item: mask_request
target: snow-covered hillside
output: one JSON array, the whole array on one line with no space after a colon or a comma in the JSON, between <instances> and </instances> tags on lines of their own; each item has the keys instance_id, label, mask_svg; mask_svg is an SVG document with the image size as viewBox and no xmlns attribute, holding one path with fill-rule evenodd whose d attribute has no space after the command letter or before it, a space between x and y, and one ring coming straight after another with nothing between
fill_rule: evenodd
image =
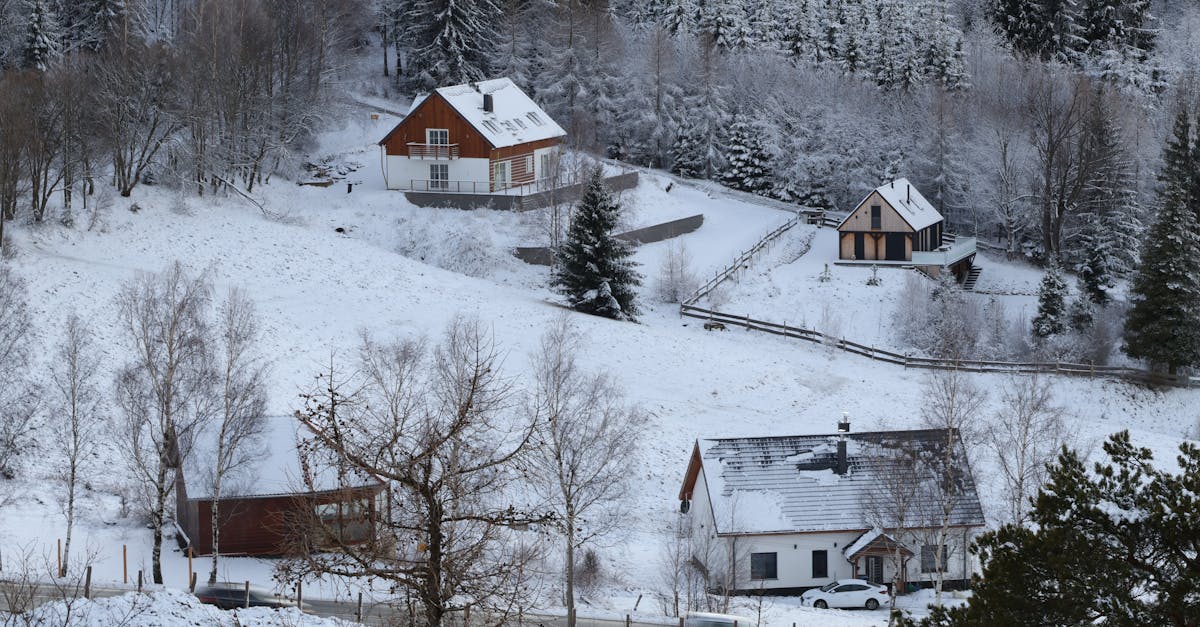
<instances>
[{"instance_id":1,"label":"snow-covered hillside","mask_svg":"<svg viewBox=\"0 0 1200 627\"><path fill-rule=\"evenodd\" d=\"M110 372L122 363L124 348L114 300L123 283L142 272L156 272L176 259L195 272L207 272L218 290L240 285L253 296L265 321L265 351L273 360L269 411L288 414L332 353L348 357L362 328L381 336L434 336L457 314L476 316L488 325L506 356L504 369L520 381L541 334L563 311L547 286L547 269L523 264L506 253L510 246L537 243L538 226L529 216L483 210L469 212L411 207L399 193L383 191L374 143L389 120L355 122L326 138L323 153L362 163L352 194L344 186L302 187L280 180L256 192L273 216L236 197L181 198L162 188L138 187L132 198L115 201L94 230L50 225L14 228L17 270L27 281L42 344L52 345L68 310L90 318ZM656 553L678 503L676 497L691 445L699 437L827 432L848 411L855 429L917 425L924 373L825 350L818 346L745 331L706 332L697 321L679 317L676 306L652 303L653 278L671 242L642 245L636 256L647 276L643 299L645 312L638 324L573 315L586 337L581 360L590 368L610 372L651 416L632 475L631 516L624 534L602 553L611 584L605 597L588 599L598 612L630 609L636 597L660 589ZM1181 438L1193 437L1200 414L1200 391L1151 391L1111 380L1056 379L1056 398L1067 410L1079 444L1089 450L1114 430L1132 429L1135 440L1168 461ZM637 189L624 195L637 225L703 212L705 224L683 238L699 275L707 277L791 215L785 212L684 185L665 192L666 179L646 175ZM43 431L41 450L27 456L21 478L3 488L16 495L0 509L0 547L21 547L47 557L64 524L52 491L41 489L54 468L45 443L56 435ZM109 472L95 481L82 517L82 543L97 550L97 580L121 580L121 545L128 545L131 569L149 567L149 531L123 515L115 491L124 478ZM737 299L794 299L784 308L819 307L824 298L849 328L884 327L888 313L886 302L854 302L864 291L818 295L811 276L786 272L732 287ZM270 583L271 561L227 557L222 578ZM165 559L167 585L184 585L187 559L174 551ZM779 603L768 614L780 623L815 619ZM991 392L987 413L995 412L1000 375L977 375L978 384ZM981 459L976 472L984 495L993 494L989 460ZM878 622L879 615L857 613L846 624ZM106 463L117 469L118 451L105 451ZM334 586L317 587L322 594L335 595ZM989 267L999 281L1004 265ZM997 502L984 500L993 518ZM817 246L808 255L829 253Z\"/></svg>"}]
</instances>

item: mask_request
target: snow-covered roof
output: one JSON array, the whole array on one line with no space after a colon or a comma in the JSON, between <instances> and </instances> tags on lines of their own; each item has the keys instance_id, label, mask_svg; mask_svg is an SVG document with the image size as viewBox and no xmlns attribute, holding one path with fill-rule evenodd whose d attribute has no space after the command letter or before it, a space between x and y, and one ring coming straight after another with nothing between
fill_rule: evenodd
<instances>
[{"instance_id":1,"label":"snow-covered roof","mask_svg":"<svg viewBox=\"0 0 1200 627\"><path fill-rule=\"evenodd\" d=\"M901 552L911 554L911 551L901 543L878 527L874 527L866 532L865 532L850 544L846 546L843 552L844 557L848 560L852 560L855 556L869 547L878 541L881 546L885 546L890 548L899 544Z\"/></svg>"},{"instance_id":2,"label":"snow-covered roof","mask_svg":"<svg viewBox=\"0 0 1200 627\"><path fill-rule=\"evenodd\" d=\"M901 178L875 188L871 193L878 193L901 217L915 231L921 230L945 219L907 178ZM861 207L871 195L870 192L857 207ZM855 212L851 212L843 221L852 216Z\"/></svg>"},{"instance_id":3,"label":"snow-covered roof","mask_svg":"<svg viewBox=\"0 0 1200 627\"><path fill-rule=\"evenodd\" d=\"M346 485L342 485L337 473L330 466L310 459L307 464L301 462L300 444L313 438L311 432L292 415L267 417L262 439L254 443L249 462L227 475L222 481L222 496L227 497L256 497L310 492L305 477L306 468L311 477L312 491L318 492L346 487L360 487L378 483L376 479L359 474L352 474ZM212 478L218 432L214 425L199 434L184 465L184 482L189 500L212 498Z\"/></svg>"},{"instance_id":4,"label":"snow-covered roof","mask_svg":"<svg viewBox=\"0 0 1200 627\"><path fill-rule=\"evenodd\" d=\"M507 77L490 80L438 88L435 92L443 98L495 148L499 148L564 136L565 132L550 116ZM492 95L492 112L484 111L484 94Z\"/></svg>"},{"instance_id":5,"label":"snow-covered roof","mask_svg":"<svg viewBox=\"0 0 1200 627\"><path fill-rule=\"evenodd\" d=\"M945 430L846 433L848 471L841 476L835 472L839 434L697 440L697 450L718 534L741 534L860 530L872 527L873 494L879 494L882 473L889 469L885 451L900 448L931 456L945 450ZM952 525L981 525L985 522L969 468L965 468L963 492L950 517ZM936 504L931 497L919 498L907 520L932 519ZM935 478L927 466L922 466L920 482L931 482ZM959 442L957 459L965 459Z\"/></svg>"}]
</instances>

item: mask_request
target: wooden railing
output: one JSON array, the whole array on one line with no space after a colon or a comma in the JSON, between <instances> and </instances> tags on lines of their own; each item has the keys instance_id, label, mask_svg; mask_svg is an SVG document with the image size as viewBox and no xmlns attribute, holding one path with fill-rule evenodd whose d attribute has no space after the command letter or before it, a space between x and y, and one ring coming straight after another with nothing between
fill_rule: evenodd
<instances>
[{"instance_id":1,"label":"wooden railing","mask_svg":"<svg viewBox=\"0 0 1200 627\"><path fill-rule=\"evenodd\" d=\"M411 142L407 144L409 158L430 159L457 159L459 156L459 144L428 144Z\"/></svg>"},{"instance_id":2,"label":"wooden railing","mask_svg":"<svg viewBox=\"0 0 1200 627\"><path fill-rule=\"evenodd\" d=\"M732 264L725 267L680 304L680 316L744 328L830 346L836 349L868 358L909 368L1021 374L1048 373L1074 376L1116 378L1148 385L1190 388L1200 388L1200 376L1172 375L1124 366L1110 366L1064 362L1016 362L918 357L894 352L832 336L814 330L751 318L749 314L739 315L698 307L694 304L722 283L737 276L737 271L747 269L756 254L769 246L771 242L806 218L804 214L799 215L768 233L753 246L736 257Z\"/></svg>"}]
</instances>

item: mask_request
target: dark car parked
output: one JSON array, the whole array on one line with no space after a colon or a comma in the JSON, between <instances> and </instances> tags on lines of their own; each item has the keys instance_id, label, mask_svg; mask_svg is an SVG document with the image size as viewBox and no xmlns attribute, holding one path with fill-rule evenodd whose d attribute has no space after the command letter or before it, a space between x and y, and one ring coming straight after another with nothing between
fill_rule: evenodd
<instances>
[{"instance_id":1,"label":"dark car parked","mask_svg":"<svg viewBox=\"0 0 1200 627\"><path fill-rule=\"evenodd\" d=\"M230 609L248 607L293 608L307 609L298 605L294 600L285 598L265 589L254 586L249 587L249 594L248 605L246 588L244 583L218 583L196 587L195 595L203 603L214 605L222 609Z\"/></svg>"}]
</instances>

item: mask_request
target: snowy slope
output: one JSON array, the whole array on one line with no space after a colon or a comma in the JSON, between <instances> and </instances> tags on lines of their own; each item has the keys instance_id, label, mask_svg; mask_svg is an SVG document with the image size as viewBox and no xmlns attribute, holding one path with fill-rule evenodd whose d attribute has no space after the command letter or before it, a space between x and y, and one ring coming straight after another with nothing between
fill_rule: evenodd
<instances>
[{"instance_id":1,"label":"snowy slope","mask_svg":"<svg viewBox=\"0 0 1200 627\"><path fill-rule=\"evenodd\" d=\"M281 180L255 193L285 219L269 219L237 197L181 201L163 189L139 188L132 199L116 202L98 230L89 232L52 225L16 228L17 270L30 282L32 306L45 342L52 341L66 312L73 308L92 319L110 369L119 365L123 348L113 299L123 283L140 272L157 272L173 259L210 274L219 291L238 284L254 296L264 320L265 351L274 358L270 412L288 414L332 352L349 357L361 328L386 336L436 335L455 314L475 315L489 324L507 355L505 369L520 377L543 329L563 311L546 285L546 271L505 257L504 249L528 238L532 228L517 215L489 211L463 212L413 208L398 194L384 191L371 155L381 122L354 124L327 139L326 150L363 163L355 189L299 187ZM653 304L648 297L640 325L573 315L586 337L583 362L612 373L653 417L631 478L629 529L602 553L614 578L606 596L590 600L597 612L628 610L638 595L658 589L657 558L662 532L677 508L676 494L693 440L702 437L828 432L845 410L857 429L913 426L920 418L922 373L748 331L705 332L695 320L681 319L673 306ZM1113 430L1132 428L1135 440L1167 458L1200 419L1200 391L1152 392L1111 381L1056 380L1058 397L1070 410L1081 445L1091 448ZM705 226L684 238L700 275L709 275L790 216L786 213L678 186L668 194L654 177L645 177L641 187L626 195L643 223L692 211L706 214ZM88 498L79 541L98 550L97 579L112 581L121 578L120 545L129 544L131 570L149 567L149 532L121 514L118 498L104 494L122 481L108 472ZM63 529L54 496L32 490L53 471L45 462L29 466L19 497L0 508L0 546L22 546L46 556ZM489 246L472 276L431 265L398 244L410 228L422 228L424 253L439 255L438 234L469 248L475 232ZM270 560L224 559L222 578L270 584ZM669 243L641 246L636 257L653 276ZM183 585L187 559L173 551L166 556L167 585ZM812 288L811 281L784 275L773 280L802 299ZM992 391L988 412L994 412L1000 377L979 375L980 386ZM792 610L781 603L771 614L783 625ZM988 495L988 461L976 473ZM342 591L332 584L309 591L314 596ZM878 621L879 617L857 613L849 620ZM114 469L118 451L105 452Z\"/></svg>"}]
</instances>

